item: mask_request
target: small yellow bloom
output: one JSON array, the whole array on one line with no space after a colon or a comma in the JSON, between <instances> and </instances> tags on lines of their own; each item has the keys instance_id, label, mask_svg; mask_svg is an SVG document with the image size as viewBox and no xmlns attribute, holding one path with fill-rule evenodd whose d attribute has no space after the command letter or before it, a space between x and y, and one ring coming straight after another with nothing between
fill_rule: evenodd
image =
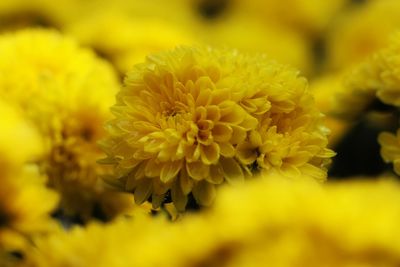
<instances>
[{"instance_id":1,"label":"small yellow bloom","mask_svg":"<svg viewBox=\"0 0 400 267\"><path fill-rule=\"evenodd\" d=\"M357 117L364 111L366 111L373 102L378 99L385 104L400 107L400 92L399 88L400 82L400 61L398 55L400 51L400 34L395 34L389 46L379 51L361 63L348 73L346 79L346 90L337 97L337 105L342 107L341 114L351 118Z\"/></svg>"},{"instance_id":2,"label":"small yellow bloom","mask_svg":"<svg viewBox=\"0 0 400 267\"><path fill-rule=\"evenodd\" d=\"M102 154L96 143L104 134L103 123L110 118L109 107L112 103L119 85L117 77L113 69L104 61L96 57L92 51L79 47L76 42L53 31L35 29L21 31L14 34L3 35L0 39L0 82L1 98L13 103L23 110L24 114L37 129L44 140L44 156L37 161L42 172L48 176L48 184L62 194L61 204L67 214L80 214L86 219L91 215L95 200L102 190L97 176L107 171L104 166L99 166L96 162Z\"/></svg>"},{"instance_id":3,"label":"small yellow bloom","mask_svg":"<svg viewBox=\"0 0 400 267\"><path fill-rule=\"evenodd\" d=\"M38 133L33 126L28 121L23 119L23 113L14 107L10 106L0 99L0 113L3 117L0 129L0 162L1 176L5 176L10 172L17 170L19 170L24 163L35 162L43 153L43 141Z\"/></svg>"},{"instance_id":4,"label":"small yellow bloom","mask_svg":"<svg viewBox=\"0 0 400 267\"><path fill-rule=\"evenodd\" d=\"M264 0L233 0L233 11L240 13L249 13L268 23L275 23L286 26L292 29L303 32L307 35L313 35L319 33L326 28L332 19L348 2L347 0L328 0L324 1L314 0L292 0L288 1Z\"/></svg>"},{"instance_id":5,"label":"small yellow bloom","mask_svg":"<svg viewBox=\"0 0 400 267\"><path fill-rule=\"evenodd\" d=\"M189 45L193 43L195 38L188 33L183 28L158 18L150 17L135 17L129 16L120 11L112 11L101 9L99 12L84 19L79 20L70 26L67 31L78 39L82 43L95 49L98 53L111 61L121 73L125 73L133 67L133 65L143 61L147 54L156 52L167 49L171 49L177 45L187 44Z\"/></svg>"},{"instance_id":6,"label":"small yellow bloom","mask_svg":"<svg viewBox=\"0 0 400 267\"><path fill-rule=\"evenodd\" d=\"M334 20L326 36L327 66L330 70L342 70L350 67L355 64L359 63L372 54L383 48L389 44L390 35L400 26L400 2L395 0L386 0L384 1L368 1L362 5L356 6Z\"/></svg>"},{"instance_id":7,"label":"small yellow bloom","mask_svg":"<svg viewBox=\"0 0 400 267\"><path fill-rule=\"evenodd\" d=\"M242 183L246 177L251 176L253 171L272 172L278 171L295 177L300 173L308 174L319 180L324 180L326 176L325 166L334 153L326 147L327 143L326 130L321 121L322 115L316 108L304 78L298 77L297 71L260 56L243 55L234 50L220 50L209 48L198 48L182 47L171 51L149 56L144 64L136 65L125 79L125 85L117 96L117 102L112 109L116 117L106 125L111 136L101 143L108 156L103 162L115 165L114 178L125 182L125 190L133 191L138 204L146 201L150 196L155 207L159 206L169 191L178 210L184 210L190 192L200 205L210 205L216 195L215 186L227 182L233 184Z\"/></svg>"},{"instance_id":8,"label":"small yellow bloom","mask_svg":"<svg viewBox=\"0 0 400 267\"><path fill-rule=\"evenodd\" d=\"M378 138L379 143L381 146L381 155L385 162L389 163L393 163L395 173L396 172L399 176L400 174L400 130L398 130L396 134L396 135L386 132L381 133Z\"/></svg>"},{"instance_id":9,"label":"small yellow bloom","mask_svg":"<svg viewBox=\"0 0 400 267\"><path fill-rule=\"evenodd\" d=\"M350 123L342 118L337 118L337 116L342 114L342 105L338 105L337 97L338 97L345 92L346 88L343 81L343 73L339 73L335 74L326 74L315 79L310 83L310 91L313 93L317 107L326 115L325 121L326 125L330 130L331 134L329 136L329 145L332 147L344 136L351 125ZM357 106L353 108L360 107Z\"/></svg>"},{"instance_id":10,"label":"small yellow bloom","mask_svg":"<svg viewBox=\"0 0 400 267\"><path fill-rule=\"evenodd\" d=\"M306 38L295 32L287 29L281 26L264 24L258 19L242 14L233 14L218 21L201 24L198 30L200 38L204 43L216 46L225 46L235 48L245 52L256 53L265 53L269 57L276 60L281 63L288 64L300 70L303 75L312 73L314 67L312 58L311 45Z\"/></svg>"}]
</instances>

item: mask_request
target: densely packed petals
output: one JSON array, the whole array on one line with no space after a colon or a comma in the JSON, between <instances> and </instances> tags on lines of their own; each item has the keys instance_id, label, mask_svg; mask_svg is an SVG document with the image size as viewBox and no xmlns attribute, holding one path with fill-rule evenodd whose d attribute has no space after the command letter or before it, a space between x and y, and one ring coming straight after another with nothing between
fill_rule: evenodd
<instances>
[{"instance_id":1,"label":"densely packed petals","mask_svg":"<svg viewBox=\"0 0 400 267\"><path fill-rule=\"evenodd\" d=\"M185 209L188 194L192 192L195 199L200 205L210 205L215 195L215 186L224 182L235 184L240 183L254 172L282 172L289 176L305 173L323 181L326 176L325 166L334 153L327 148L327 132L322 123L322 115L316 108L307 87L306 79L299 77L297 72L289 67L278 64L263 57L243 55L234 50L220 50L209 48L198 48L182 47L171 51L149 56L146 63L137 65L126 77L124 86L117 96L117 102L112 109L116 118L107 125L110 137L101 143L108 157L104 162L116 165L114 178L122 180L127 191L134 191L136 201L140 203L150 198L156 208L162 203L166 194L170 193L173 201L179 210Z\"/></svg>"}]
</instances>

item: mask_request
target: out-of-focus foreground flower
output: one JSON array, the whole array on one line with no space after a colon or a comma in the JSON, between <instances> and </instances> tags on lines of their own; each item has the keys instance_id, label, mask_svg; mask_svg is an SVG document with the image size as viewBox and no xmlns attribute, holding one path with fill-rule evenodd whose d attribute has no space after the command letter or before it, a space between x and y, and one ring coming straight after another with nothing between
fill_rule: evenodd
<instances>
[{"instance_id":1,"label":"out-of-focus foreground flower","mask_svg":"<svg viewBox=\"0 0 400 267\"><path fill-rule=\"evenodd\" d=\"M198 48L182 47L171 51L149 56L146 63L138 65L130 72L125 80L125 85L117 96L117 102L112 109L117 118L108 123L110 137L101 143L109 157L103 161L117 166L113 178L122 180L127 191L134 191L136 202L141 203L150 197L155 208L159 206L167 193L171 193L172 199L179 210L185 210L188 194L192 192L199 205L210 205L215 195L215 186L226 181L230 183L240 183L247 177L258 171L269 173L276 171L295 177L301 173L309 175L322 182L326 177L325 166L334 153L327 148L327 132L322 123L322 115L316 108L307 87L307 82L294 70L262 57L243 55L234 50L220 50L209 48Z\"/></svg>"},{"instance_id":2,"label":"out-of-focus foreground flower","mask_svg":"<svg viewBox=\"0 0 400 267\"><path fill-rule=\"evenodd\" d=\"M62 266L66 267L73 266L263 266L267 263L273 266L396 266L400 263L400 251L398 223L400 219L400 185L396 182L388 180L320 185L307 179L300 181L288 181L279 177L269 176L249 183L239 188L226 188L219 196L214 207L206 213L189 216L173 225L160 218L150 219L136 217L132 220L120 220L107 226L94 224L85 229L77 228L68 233L61 233L37 240L37 246L28 257L31 266Z\"/></svg>"}]
</instances>

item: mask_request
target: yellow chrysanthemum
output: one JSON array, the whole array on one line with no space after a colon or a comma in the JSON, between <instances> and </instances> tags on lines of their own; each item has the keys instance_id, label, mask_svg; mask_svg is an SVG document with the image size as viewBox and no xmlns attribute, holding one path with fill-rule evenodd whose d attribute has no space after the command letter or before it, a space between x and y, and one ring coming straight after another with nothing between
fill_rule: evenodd
<instances>
[{"instance_id":1,"label":"yellow chrysanthemum","mask_svg":"<svg viewBox=\"0 0 400 267\"><path fill-rule=\"evenodd\" d=\"M297 68L304 74L308 74L312 72L313 66L311 51L311 44L304 38L300 35L281 27L274 25L267 25L262 23L258 20L248 16L238 14L210 23L203 23L199 28L201 38L206 44L231 47L244 51L254 53L264 53L282 63L291 65Z\"/></svg>"},{"instance_id":2,"label":"yellow chrysanthemum","mask_svg":"<svg viewBox=\"0 0 400 267\"><path fill-rule=\"evenodd\" d=\"M143 61L147 54L173 48L177 45L186 44L192 44L194 39L192 36L181 27L165 21L161 19L153 18L130 17L120 11L114 11L100 10L100 12L88 17L83 20L79 20L69 28L68 32L72 35L77 37L80 42L93 48L99 53L111 61L121 73L125 73L133 67L133 65Z\"/></svg>"},{"instance_id":3,"label":"yellow chrysanthemum","mask_svg":"<svg viewBox=\"0 0 400 267\"><path fill-rule=\"evenodd\" d=\"M45 267L49 266L58 267L72 267L83 266L88 267L95 266L99 267L106 266L120 267L127 266L158 266L167 266L159 259L166 256L166 250L159 251L165 244L160 243L157 245L155 236L151 233L157 234L160 241L167 237L172 238L176 231L167 231L173 229L170 223L162 219L139 216L128 221L121 219L106 225L95 223L91 223L86 228L76 227L69 231L59 231L48 237L35 240L35 246L28 255L28 259L24 266L35 267ZM151 250L146 244L154 246ZM172 244L175 242L171 239Z\"/></svg>"},{"instance_id":4,"label":"yellow chrysanthemum","mask_svg":"<svg viewBox=\"0 0 400 267\"><path fill-rule=\"evenodd\" d=\"M38 170L33 167L14 173L14 177L6 177L2 176L0 182L0 249L10 250L20 248L26 244L33 235L42 233L51 229L52 225L50 218L50 214L55 208L58 201L58 196L55 192L51 191L45 187L44 179L38 174Z\"/></svg>"},{"instance_id":5,"label":"yellow chrysanthemum","mask_svg":"<svg viewBox=\"0 0 400 267\"><path fill-rule=\"evenodd\" d=\"M35 162L40 157L43 152L43 146L42 141L39 135L35 130L33 126L29 124L17 110L0 100L0 113L3 117L0 129L0 162L1 176L9 175L8 173L19 169L24 163Z\"/></svg>"},{"instance_id":6,"label":"yellow chrysanthemum","mask_svg":"<svg viewBox=\"0 0 400 267\"><path fill-rule=\"evenodd\" d=\"M1 98L17 104L36 127L45 140L45 155L38 163L40 167L49 178L49 185L59 191L62 195L62 205L66 212L72 214L79 211L85 217L89 216L94 200L101 189L98 182L98 175L104 172L105 168L95 163L101 156L101 152L96 143L103 135L103 123L110 117L109 108L119 85L115 73L108 64L97 58L91 51L80 48L74 41L53 31L37 30L27 30L13 34L5 35L0 38L0 82Z\"/></svg>"},{"instance_id":7,"label":"yellow chrysanthemum","mask_svg":"<svg viewBox=\"0 0 400 267\"><path fill-rule=\"evenodd\" d=\"M378 140L381 146L381 155L385 162L389 163L393 163L395 173L396 172L399 176L400 174L400 130L398 130L395 136L394 134L388 132L384 132L379 135Z\"/></svg>"},{"instance_id":8,"label":"yellow chrysanthemum","mask_svg":"<svg viewBox=\"0 0 400 267\"><path fill-rule=\"evenodd\" d=\"M125 190L134 191L136 201L140 203L151 197L154 206L159 206L169 191L174 203L180 211L185 208L188 194L192 192L199 205L210 205L215 195L215 186L226 181L230 183L240 183L254 171L272 172L277 171L282 172L289 176L295 176L299 173L307 173L319 180L324 180L326 175L324 165L334 153L327 149L326 131L321 122L321 113L316 109L305 79L298 77L297 71L260 56L243 55L234 50L220 50L209 48L198 48L183 47L148 57L146 63L137 65L127 76L124 86L117 96L117 103L112 109L117 118L107 124L110 137L102 143L108 157L104 162L116 165L114 177L125 182Z\"/></svg>"},{"instance_id":9,"label":"yellow chrysanthemum","mask_svg":"<svg viewBox=\"0 0 400 267\"><path fill-rule=\"evenodd\" d=\"M385 104L400 107L400 92L399 88L400 82L400 75L398 74L400 70L400 61L398 55L400 51L400 34L394 35L390 46L377 52L352 70L347 76L346 87L347 90L338 96L338 105L342 106L341 114L352 118L358 115L363 111L365 111L376 98Z\"/></svg>"},{"instance_id":10,"label":"yellow chrysanthemum","mask_svg":"<svg viewBox=\"0 0 400 267\"><path fill-rule=\"evenodd\" d=\"M397 266L400 261L400 244L398 240L400 233L397 225L400 218L399 206L397 204L400 199L400 184L393 181L347 182L335 184L327 184L321 187L306 183L288 183L281 180L268 179L265 181L261 180L242 188L234 188L221 192L214 208L206 219L209 226L217 229L215 234L219 244L209 251L206 258L200 260L208 266L263 266L267 263L272 266ZM244 201L237 205L238 198ZM224 251L224 257L217 251Z\"/></svg>"},{"instance_id":11,"label":"yellow chrysanthemum","mask_svg":"<svg viewBox=\"0 0 400 267\"><path fill-rule=\"evenodd\" d=\"M91 224L86 229L76 228L69 232L61 233L37 240L35 249L28 256L27 266L33 267L118 266L183 266L263 266L267 265L276 266L396 266L400 263L400 251L398 223L400 216L398 203L400 199L400 185L396 182L388 181L351 182L336 184L329 184L324 188L313 182L295 182L269 176L250 183L240 188L227 188L223 191L212 209L204 213L189 215L173 225L159 218L148 219L137 217L132 220L120 220L107 225Z\"/></svg>"},{"instance_id":12,"label":"yellow chrysanthemum","mask_svg":"<svg viewBox=\"0 0 400 267\"><path fill-rule=\"evenodd\" d=\"M141 5L137 3L130 4L123 1L123 2L96 9L98 11L82 19L78 20L67 29L69 33L77 38L80 42L93 48L100 54L111 61L117 68L123 74L132 69L133 65L143 61L148 54L168 49L171 49L178 45L186 44L189 45L194 43L195 38L187 29L191 21L184 21L179 25L175 22L169 21L159 16L146 13L150 7L145 4ZM169 8L163 3L158 3L165 9L164 12L168 12ZM141 11L145 14L134 14Z\"/></svg>"},{"instance_id":13,"label":"yellow chrysanthemum","mask_svg":"<svg viewBox=\"0 0 400 267\"><path fill-rule=\"evenodd\" d=\"M328 0L324 1L312 0L292 0L283 2L274 0L233 0L233 9L240 13L248 13L257 16L261 19L270 23L272 22L287 26L293 29L303 31L307 34L314 34L324 30L332 19L348 1L346 0Z\"/></svg>"},{"instance_id":14,"label":"yellow chrysanthemum","mask_svg":"<svg viewBox=\"0 0 400 267\"><path fill-rule=\"evenodd\" d=\"M373 53L386 46L389 42L389 38L393 31L397 29L400 25L400 2L396 0L386 0L384 1L371 1L356 8L350 9L347 13L335 20L331 27L332 28L328 33L326 43L327 64L329 69L342 69L347 68L354 64L358 63Z\"/></svg>"},{"instance_id":15,"label":"yellow chrysanthemum","mask_svg":"<svg viewBox=\"0 0 400 267\"><path fill-rule=\"evenodd\" d=\"M341 139L348 129L351 123L336 117L336 115L341 113L341 106L337 105L336 98L346 90L343 80L343 76L340 72L339 74L333 74L321 76L310 83L310 91L313 93L317 107L327 116L325 121L327 127L331 130L331 134L329 137L329 145L332 146L334 145Z\"/></svg>"},{"instance_id":16,"label":"yellow chrysanthemum","mask_svg":"<svg viewBox=\"0 0 400 267\"><path fill-rule=\"evenodd\" d=\"M45 187L43 179L39 174L37 169L32 162L36 161L41 154L42 150L41 140L32 125L25 121L19 112L0 100L0 114L2 114L3 118L0 128L0 166L1 170L0 175L0 265L12 259L9 252L19 249L23 249L34 235L47 231L51 224L49 214L55 207L58 199L56 193L52 192Z\"/></svg>"}]
</instances>

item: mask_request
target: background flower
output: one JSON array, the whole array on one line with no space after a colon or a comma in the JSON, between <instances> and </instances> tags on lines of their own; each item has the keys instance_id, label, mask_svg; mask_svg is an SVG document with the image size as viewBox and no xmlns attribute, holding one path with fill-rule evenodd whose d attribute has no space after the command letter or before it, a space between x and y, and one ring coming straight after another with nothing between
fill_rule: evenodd
<instances>
[{"instance_id":1,"label":"background flower","mask_svg":"<svg viewBox=\"0 0 400 267\"><path fill-rule=\"evenodd\" d=\"M34 124L44 140L44 156L37 162L43 173L49 177L48 184L62 194L61 204L65 212L70 215L80 214L85 219L90 218L96 199L103 189L98 179L98 175L106 173L105 167L99 166L96 162L101 156L101 152L96 143L103 136L104 130L102 124L110 117L109 109L119 84L114 71L108 64L95 56L91 51L79 47L76 42L53 31L35 29L22 31L14 34L3 35L0 40L0 77L1 97L22 109L26 117Z\"/></svg>"}]
</instances>

